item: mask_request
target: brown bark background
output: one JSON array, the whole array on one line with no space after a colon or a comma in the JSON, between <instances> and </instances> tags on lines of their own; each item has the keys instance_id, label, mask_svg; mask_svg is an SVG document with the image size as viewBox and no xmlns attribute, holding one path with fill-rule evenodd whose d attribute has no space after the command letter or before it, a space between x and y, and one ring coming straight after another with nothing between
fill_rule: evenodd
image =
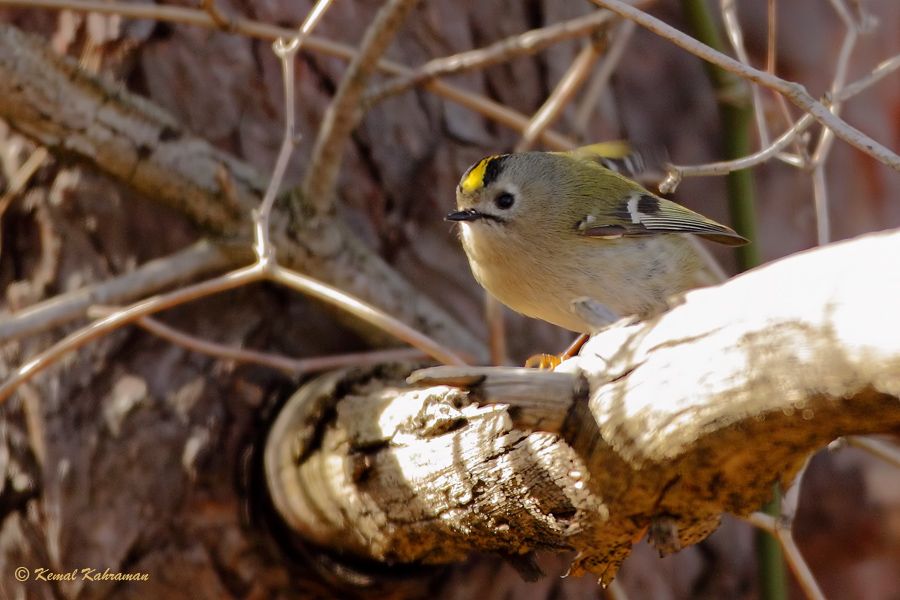
<instances>
[{"instance_id":1,"label":"brown bark background","mask_svg":"<svg viewBox=\"0 0 900 600\"><path fill-rule=\"evenodd\" d=\"M252 450L274 405L299 383L269 369L219 362L129 328L95 343L28 385L4 408L0 427L0 588L4 597L64 598L397 597L598 597L601 593L591 577L561 579L566 557L539 556L548 578L525 584L511 566L494 557L474 557L464 565L432 570L354 564L361 579L349 578L324 554L290 539L258 498ZM482 295L443 216L451 206L458 175L477 158L513 147L519 135L420 89L389 99L369 112L355 133L340 174L338 212L360 239L482 338ZM45 37L55 51L76 57L170 111L188 130L268 173L282 137L281 70L267 43L236 35L179 25L31 9L0 9L0 19ZM0 273L6 311L19 309L179 250L204 234L184 216L59 156L46 164L3 216ZM835 598L895 598L900 585L900 477L895 469L853 449L815 457L806 476L795 529L798 542L826 594ZM721 158L716 102L699 60L638 29L603 101L586 131L573 131L570 109L556 129L585 142L622 137L663 143L677 164L692 164ZM277 287L255 285L166 312L165 321L210 339L302 357L361 350L367 343L321 305ZM432 0L415 9L386 56L410 66L593 10L587 3L539 0L500 2ZM661 560L642 543L621 570L621 581L634 598L751 598L756 594L751 529L728 519L708 541ZM835 239L900 225L899 174L838 141L826 168ZM815 97L828 88L844 28L826 2L796 0L779 3L779 74L804 83ZM761 250L767 260L812 246L816 236L809 176L773 162L756 169ZM452 79L527 114L535 112L578 52L579 43L567 42L530 57ZM288 169L287 184L300 182L319 123L347 63L306 51L298 56L296 97L301 140ZM845 106L844 118L891 148L900 148L900 80L894 75ZM881 27L859 41L850 68L851 79L900 51L900 6L893 0L867 2ZM11 574L17 566L149 571L150 582L127 584L17 583ZM316 33L355 46L381 2L336 2ZM510 314L508 321L514 359L563 346L569 334ZM311 7L308 2L217 2L221 10L268 22L295 26ZM727 220L723 179L686 180L676 199L719 220ZM0 190L34 147L0 122ZM741 3L744 30L754 64L761 64L765 48L765 2ZM0 348L5 365L17 365L60 335L52 330ZM677 2L663 1L652 12L683 29Z\"/></svg>"}]
</instances>

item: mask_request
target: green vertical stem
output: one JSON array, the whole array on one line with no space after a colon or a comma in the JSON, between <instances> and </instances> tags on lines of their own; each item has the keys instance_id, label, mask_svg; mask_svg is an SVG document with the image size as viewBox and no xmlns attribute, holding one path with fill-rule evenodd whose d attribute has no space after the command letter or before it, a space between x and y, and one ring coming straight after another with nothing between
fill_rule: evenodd
<instances>
[{"instance_id":1,"label":"green vertical stem","mask_svg":"<svg viewBox=\"0 0 900 600\"><path fill-rule=\"evenodd\" d=\"M752 95L748 83L735 75L705 62L705 68L716 93L722 124L725 158L732 159L753 153L751 129L753 121ZM734 229L753 243L735 249L739 271L747 270L761 264L756 235L756 217L752 171L742 170L728 174L727 187L731 223ZM760 598L767 600L788 600L787 575L781 547L777 540L765 531L757 530L756 537ZM705 0L682 0L683 12L695 38L722 52L729 53L713 14ZM779 487L775 486L772 500L762 508L765 512L778 518L781 510L781 495Z\"/></svg>"},{"instance_id":2,"label":"green vertical stem","mask_svg":"<svg viewBox=\"0 0 900 600\"><path fill-rule=\"evenodd\" d=\"M758 528L755 534L756 551L758 566L758 582L760 589L760 598L766 600L787 600L788 596L787 585L787 574L781 546L777 539L770 534ZM763 506L762 511L779 519L781 512L781 488L777 483L773 487L773 498Z\"/></svg>"},{"instance_id":3,"label":"green vertical stem","mask_svg":"<svg viewBox=\"0 0 900 600\"><path fill-rule=\"evenodd\" d=\"M752 153L751 142L751 125L753 121L752 97L748 83L739 77L708 63L703 63L715 91L722 123L724 150L727 159L737 158ZM749 169L730 173L727 178L728 199L732 225L737 232L755 243L756 237L756 219L752 173ZM687 21L696 39L724 53L730 52L723 40L718 26L705 0L682 0L682 7ZM739 269L743 271L757 266L760 262L757 243L736 248L736 257Z\"/></svg>"},{"instance_id":4,"label":"green vertical stem","mask_svg":"<svg viewBox=\"0 0 900 600\"><path fill-rule=\"evenodd\" d=\"M730 172L727 176L727 191L731 224L737 232L753 242L734 249L739 271L744 271L759 265L761 261L756 236L756 218L753 177L751 169ZM747 90L747 104L741 106L720 100L719 106L723 128L725 159L733 159L753 153L750 133L753 122L753 111L748 86L744 85Z\"/></svg>"}]
</instances>

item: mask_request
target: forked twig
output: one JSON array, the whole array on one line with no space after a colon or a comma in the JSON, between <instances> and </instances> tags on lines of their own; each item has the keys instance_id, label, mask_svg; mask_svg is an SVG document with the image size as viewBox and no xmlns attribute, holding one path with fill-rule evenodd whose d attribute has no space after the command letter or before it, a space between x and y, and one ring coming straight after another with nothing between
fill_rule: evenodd
<instances>
[{"instance_id":1,"label":"forked twig","mask_svg":"<svg viewBox=\"0 0 900 600\"><path fill-rule=\"evenodd\" d=\"M766 148L756 153L738 159L691 166L669 165L667 178L660 186L662 193L672 193L683 177L722 175L730 172L755 166L769 160L785 148L802 132L814 123L814 116L807 114L799 119L786 131L777 138ZM900 67L900 54L882 62L869 73L840 90L835 96L842 101L849 99L875 84Z\"/></svg>"},{"instance_id":2,"label":"forked twig","mask_svg":"<svg viewBox=\"0 0 900 600\"><path fill-rule=\"evenodd\" d=\"M277 354L229 346L190 335L150 317L140 317L134 322L138 326L159 337L188 350L221 359L243 363L256 364L296 375L356 365L365 365L396 361L420 360L426 358L423 353L415 349L407 348L381 350L296 359ZM104 316L122 309L95 306L88 312L93 316Z\"/></svg>"},{"instance_id":3,"label":"forked twig","mask_svg":"<svg viewBox=\"0 0 900 600\"><path fill-rule=\"evenodd\" d=\"M748 523L773 535L780 543L784 551L786 560L809 600L825 600L825 597L818 585L810 569L795 543L789 525L782 524L779 520L765 513L756 512L744 518Z\"/></svg>"},{"instance_id":4,"label":"forked twig","mask_svg":"<svg viewBox=\"0 0 900 600\"><path fill-rule=\"evenodd\" d=\"M268 214L280 187L284 169L277 166L286 164L293 147L294 106L291 102L286 104L285 137L291 140L283 144L276 166L260 209L254 213L256 239L254 245L257 261L252 265L209 280L146 299L98 320L88 326L78 330L41 352L14 371L0 387L0 402L9 397L17 387L51 365L64 355L122 326L157 312L207 296L262 280L276 281L330 303L334 304L417 347L421 346L424 352L450 364L466 364L464 360L428 337L380 310L328 285L278 266L268 240ZM295 43L278 42L279 56L286 72L292 69L292 57L311 27L304 25ZM305 22L315 24L330 0L321 0ZM285 99L293 99L293 86L288 87L289 77L285 81Z\"/></svg>"},{"instance_id":5,"label":"forked twig","mask_svg":"<svg viewBox=\"0 0 900 600\"><path fill-rule=\"evenodd\" d=\"M236 267L250 260L252 254L245 248L234 248L202 241L171 255L148 262L133 271L99 283L56 296L0 319L0 344L23 338L54 327L60 326L85 316L91 306L97 304L123 304L206 274Z\"/></svg>"},{"instance_id":6,"label":"forked twig","mask_svg":"<svg viewBox=\"0 0 900 600\"><path fill-rule=\"evenodd\" d=\"M274 264L259 261L252 265L206 281L181 288L174 291L148 298L96 321L84 328L77 330L38 354L13 371L0 387L0 403L7 399L17 387L54 363L66 354L123 326L144 317L197 299L229 290L262 280L272 280L330 303L388 332L430 356L447 364L466 365L466 361L430 338L376 308L321 282L295 273Z\"/></svg>"},{"instance_id":7,"label":"forked twig","mask_svg":"<svg viewBox=\"0 0 900 600\"><path fill-rule=\"evenodd\" d=\"M257 264L210 280L184 287L168 293L148 298L106 317L97 320L89 325L74 332L41 352L13 371L10 375L0 386L0 403L6 400L19 385L30 380L37 374L59 360L62 356L87 344L141 317L151 314L213 294L236 288L260 280L262 271Z\"/></svg>"},{"instance_id":8,"label":"forked twig","mask_svg":"<svg viewBox=\"0 0 900 600\"><path fill-rule=\"evenodd\" d=\"M527 31L501 40L485 47L431 60L407 74L396 77L368 91L364 97L364 103L369 106L435 78L484 68L510 60L517 57L531 55L553 44L568 40L581 38L591 34L607 26L615 17L608 11L597 11L570 20ZM639 4L648 4L648 0L642 0Z\"/></svg>"},{"instance_id":9,"label":"forked twig","mask_svg":"<svg viewBox=\"0 0 900 600\"><path fill-rule=\"evenodd\" d=\"M322 282L277 265L272 265L267 270L267 278L271 280L336 306L392 335L418 349L437 360L446 364L457 365L468 365L467 360L417 330L376 308L356 298Z\"/></svg>"},{"instance_id":10,"label":"forked twig","mask_svg":"<svg viewBox=\"0 0 900 600\"><path fill-rule=\"evenodd\" d=\"M595 4L611 10L631 20L704 60L746 79L777 91L826 127L830 128L840 138L895 170L900 170L900 157L888 148L847 123L832 113L829 109L809 95L803 86L795 82L790 82L763 71L753 68L715 50L658 19L619 0L592 0Z\"/></svg>"},{"instance_id":11,"label":"forked twig","mask_svg":"<svg viewBox=\"0 0 900 600\"><path fill-rule=\"evenodd\" d=\"M141 3L131 4L114 0L107 1L101 0L0 0L0 6L15 6L113 14L132 19L147 19L210 28L219 28L214 19L204 10L176 6ZM464 90L440 80L434 80L424 84L425 89L449 101L463 106L515 131L523 131L529 119L521 113L476 93ZM290 38L295 34L295 30L236 16L233 20L235 34L271 41L281 38ZM353 60L358 54L357 50L347 45L327 39L309 35L303 43L307 49L345 60ZM549 130L544 133L542 140L548 147L559 150L575 147L575 141ZM377 62L378 69L387 74L400 76L410 74L413 70L396 62L383 59Z\"/></svg>"}]
</instances>

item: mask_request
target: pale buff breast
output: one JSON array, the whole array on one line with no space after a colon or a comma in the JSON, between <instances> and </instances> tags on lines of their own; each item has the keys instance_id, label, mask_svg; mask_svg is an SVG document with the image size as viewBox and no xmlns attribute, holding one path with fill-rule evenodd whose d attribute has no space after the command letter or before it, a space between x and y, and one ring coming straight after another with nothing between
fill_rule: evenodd
<instances>
[{"instance_id":1,"label":"pale buff breast","mask_svg":"<svg viewBox=\"0 0 900 600\"><path fill-rule=\"evenodd\" d=\"M496 236L474 235L469 227L462 227L463 246L470 258L473 273L480 284L505 305L522 314L549 322L573 331L588 332L591 328L572 308L572 302L582 298L590 298L602 304L620 316L635 315L646 317L666 309L668 297L701 285L696 276L701 259L689 241L682 236L669 235L617 240L581 239L576 241L579 247L568 245L536 252L534 247L522 247Z\"/></svg>"}]
</instances>

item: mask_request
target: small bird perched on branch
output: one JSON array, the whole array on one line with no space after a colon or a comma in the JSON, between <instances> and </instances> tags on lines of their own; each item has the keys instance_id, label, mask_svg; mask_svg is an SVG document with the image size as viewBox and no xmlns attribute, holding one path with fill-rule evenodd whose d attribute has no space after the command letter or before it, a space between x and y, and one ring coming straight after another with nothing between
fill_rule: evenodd
<instances>
[{"instance_id":1,"label":"small bird perched on branch","mask_svg":"<svg viewBox=\"0 0 900 600\"><path fill-rule=\"evenodd\" d=\"M517 312L576 332L589 333L598 330L597 319L591 317L590 305L607 308L616 317L635 315L644 318L666 310L669 296L714 282L701 256L683 234L693 234L721 244L740 245L749 242L728 227L650 192L618 171L634 175L643 168L642 158L622 142L596 144L568 152L530 152L489 156L466 170L457 188L457 209L445 217L461 225L461 240L476 280L501 302Z\"/></svg>"}]
</instances>

